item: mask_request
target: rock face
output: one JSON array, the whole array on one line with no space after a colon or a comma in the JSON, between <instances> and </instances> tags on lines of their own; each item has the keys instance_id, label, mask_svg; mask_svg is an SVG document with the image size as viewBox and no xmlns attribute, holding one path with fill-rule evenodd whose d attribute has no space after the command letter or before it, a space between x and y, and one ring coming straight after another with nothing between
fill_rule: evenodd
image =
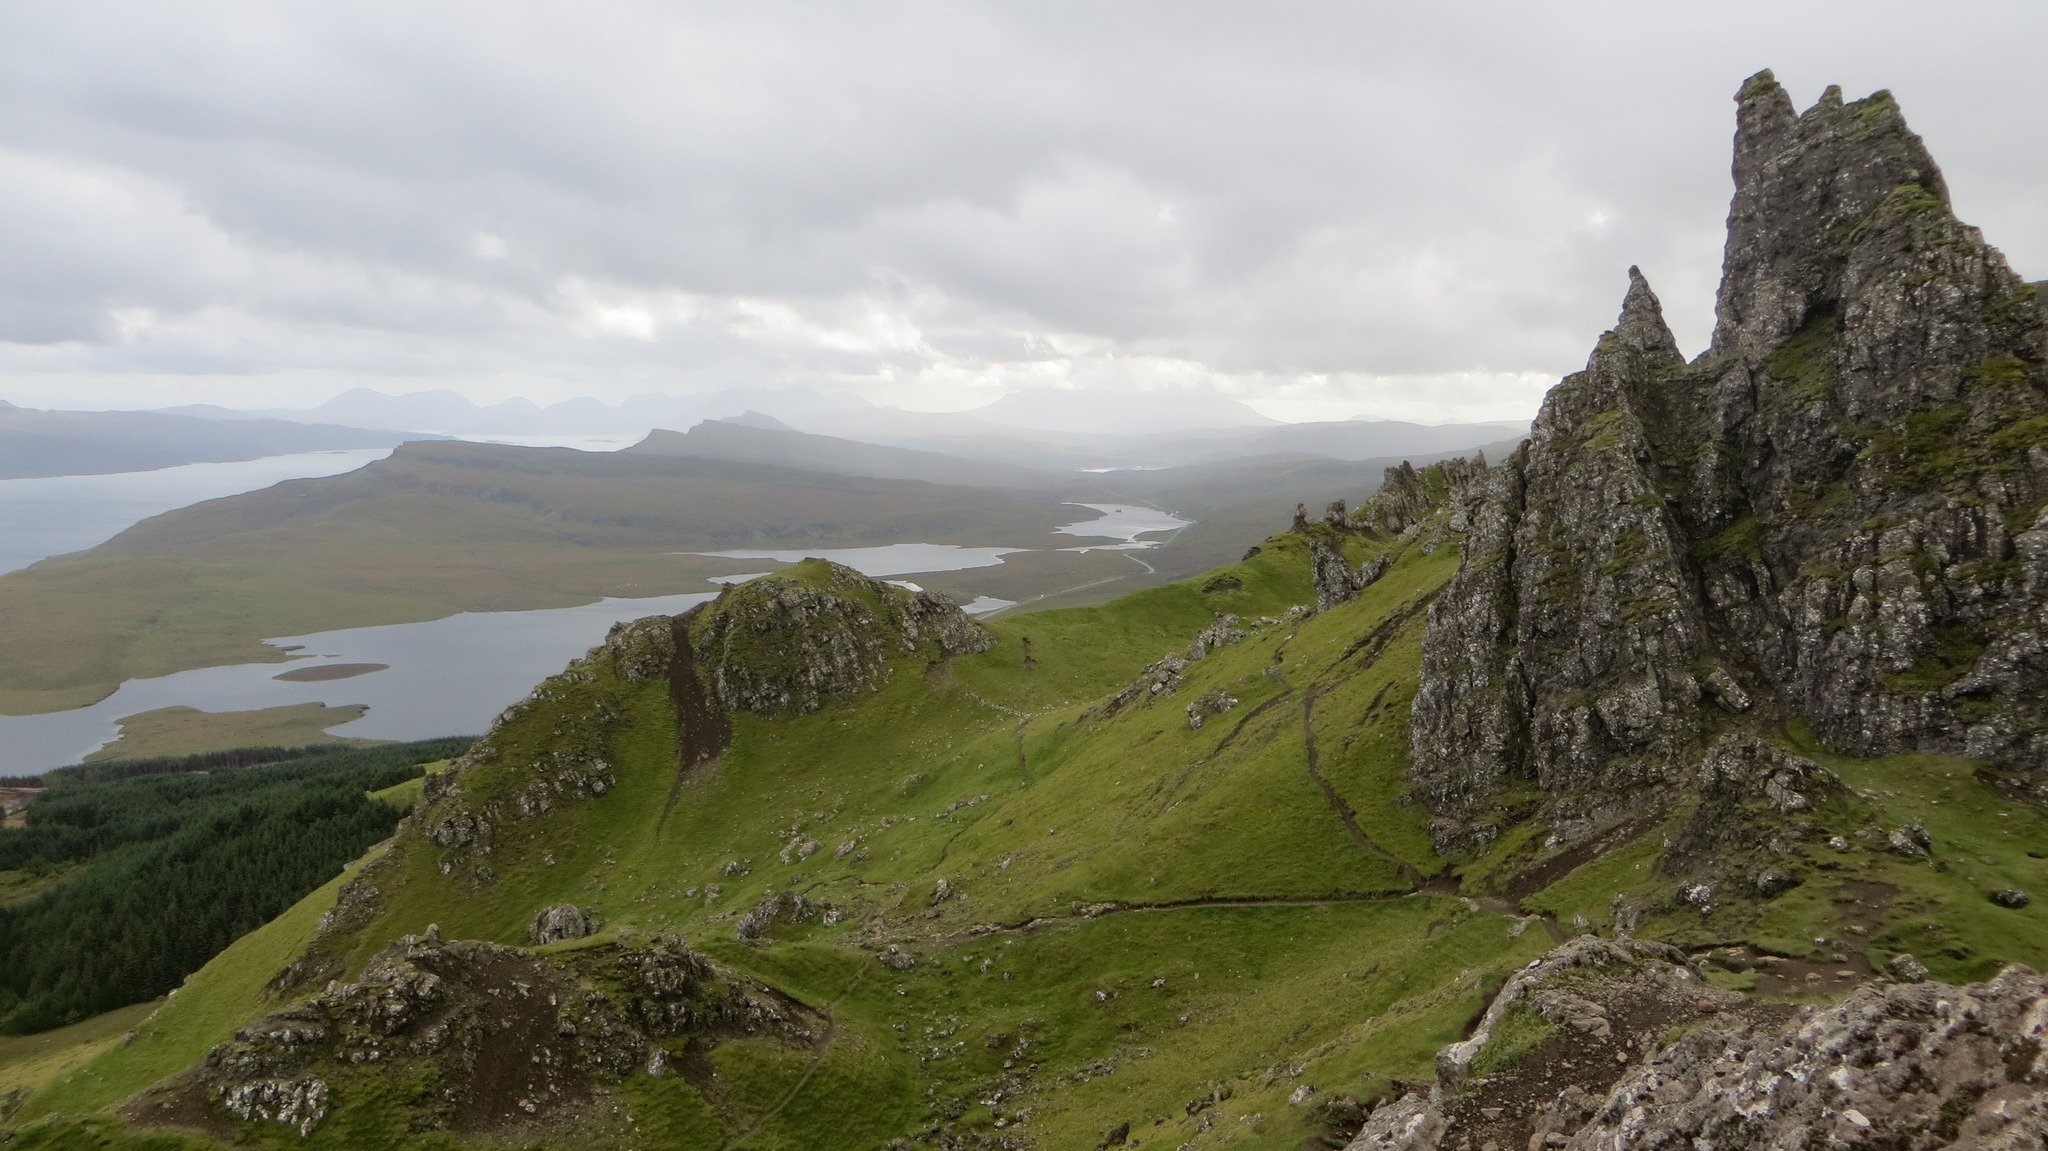
<instances>
[{"instance_id":1,"label":"rock face","mask_svg":"<svg viewBox=\"0 0 2048 1151\"><path fill-rule=\"evenodd\" d=\"M929 646L944 656L988 650L993 638L944 597L898 588L828 561L808 560L789 571L726 589L691 625L691 637L719 702L730 709L760 712L815 711L828 700L878 689L887 675L890 657Z\"/></svg>"},{"instance_id":2,"label":"rock face","mask_svg":"<svg viewBox=\"0 0 2048 1151\"><path fill-rule=\"evenodd\" d=\"M492 943L406 938L380 954L354 983L337 984L308 1002L247 1026L211 1052L200 1067L139 1099L131 1109L141 1119L216 1115L247 1122L284 1124L306 1135L326 1117L332 1097L356 1074L410 1073L430 1088L408 1099L417 1128L477 1132L562 1117L596 1098L608 1085L637 1072L658 1073L668 1065L672 1040L712 1045L731 1035L770 1035L796 1044L809 1041L815 1024L796 1008L724 975L673 937L658 937L634 947L613 946L557 963Z\"/></svg>"},{"instance_id":3,"label":"rock face","mask_svg":"<svg viewBox=\"0 0 2048 1151\"><path fill-rule=\"evenodd\" d=\"M1651 1151L1708 1147L1721 1151L1790 1147L1962 1147L2016 1150L2048 1146L2048 983L2029 969L2012 966L1991 981L1961 988L1925 983L1864 988L1838 1004L1812 1011L1789 1028L1710 1027L1694 1032L1626 1077L1568 1145L1574 1151Z\"/></svg>"},{"instance_id":4,"label":"rock face","mask_svg":"<svg viewBox=\"0 0 2048 1151\"><path fill-rule=\"evenodd\" d=\"M1447 531L1464 532L1469 526L1463 510L1474 495L1473 488L1488 472L1484 453L1475 452L1472 456L1447 459L1419 469L1407 462L1384 470L1381 488L1347 519L1350 525L1390 536L1407 536L1432 526L1439 512L1448 506L1453 511L1444 526Z\"/></svg>"},{"instance_id":5,"label":"rock face","mask_svg":"<svg viewBox=\"0 0 2048 1151\"><path fill-rule=\"evenodd\" d=\"M1470 853L1499 833L1501 793L1533 780L1559 829L1592 827L1693 782L1701 748L1755 706L1806 719L1830 747L1859 756L1917 749L1965 753L2024 770L2048 754L2048 329L2037 295L1974 230L1955 221L1940 174L1886 92L1846 105L1834 89L1802 116L1767 72L1740 92L1733 197L1713 346L1690 364L1681 359L1651 288L1634 269L1619 320L1580 372L1553 388L1525 446L1472 486L1462 567L1432 612L1413 723L1414 775L1441 850Z\"/></svg>"}]
</instances>

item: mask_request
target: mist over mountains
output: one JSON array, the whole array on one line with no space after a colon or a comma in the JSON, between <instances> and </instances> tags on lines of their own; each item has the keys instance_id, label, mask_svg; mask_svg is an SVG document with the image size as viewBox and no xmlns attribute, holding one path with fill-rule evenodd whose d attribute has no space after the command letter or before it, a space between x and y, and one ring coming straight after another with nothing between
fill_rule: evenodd
<instances>
[{"instance_id":1,"label":"mist over mountains","mask_svg":"<svg viewBox=\"0 0 2048 1151\"><path fill-rule=\"evenodd\" d=\"M1199 392L1037 388L1015 390L980 408L949 412L920 412L872 404L856 395L801 387L740 386L698 393L641 395L613 404L584 396L543 406L523 398L482 405L452 391L434 390L395 395L358 387L314 408L245 410L199 405L169 409L173 413L219 421L260 419L311 422L473 437L574 435L640 438L655 430L685 431L707 420L764 419L791 429L888 445L1061 470L1175 466L1261 455L1321 456L1352 461L1409 453L1428 454L1521 437L1528 429L1527 421L1431 424L1369 419L1283 424L1238 401Z\"/></svg>"}]
</instances>

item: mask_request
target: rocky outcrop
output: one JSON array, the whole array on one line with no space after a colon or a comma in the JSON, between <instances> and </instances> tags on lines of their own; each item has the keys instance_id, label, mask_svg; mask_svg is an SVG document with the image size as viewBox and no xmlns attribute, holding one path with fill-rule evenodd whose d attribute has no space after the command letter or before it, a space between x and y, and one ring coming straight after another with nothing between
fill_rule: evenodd
<instances>
[{"instance_id":1,"label":"rocky outcrop","mask_svg":"<svg viewBox=\"0 0 2048 1151\"><path fill-rule=\"evenodd\" d=\"M1188 668L1222 647L1242 641L1247 634L1237 616L1227 613L1218 616L1212 624L1198 632L1188 647L1179 653L1170 653L1146 667L1136 679L1100 706L1102 714L1113 715L1135 702L1158 696L1173 694L1182 683ZM1196 709L1190 704L1189 717L1194 720ZM1191 727L1200 727L1200 722L1191 722Z\"/></svg>"},{"instance_id":2,"label":"rocky outcrop","mask_svg":"<svg viewBox=\"0 0 2048 1151\"><path fill-rule=\"evenodd\" d=\"M1700 786L1700 749L1754 708L1805 718L1833 749L1863 755L1915 749L1968 753L2027 771L2048 751L2048 326L2035 294L1975 232L1954 220L1939 172L1887 93L1845 104L1835 90L1802 116L1767 72L1740 93L1733 202L1713 346L1690 364L1682 360L1647 281L1633 269L1620 317L1581 371L1553 388L1525 446L1473 486L1460 571L1432 611L1412 729L1414 779L1442 851L1474 852L1519 814L1498 809L1502 794L1526 779L1545 795L1545 816L1567 836Z\"/></svg>"},{"instance_id":3,"label":"rocky outcrop","mask_svg":"<svg viewBox=\"0 0 2048 1151\"><path fill-rule=\"evenodd\" d=\"M1451 510L1445 526L1454 533L1467 530L1464 510L1472 496L1472 487L1488 472L1485 454L1477 451L1472 456L1447 459L1419 469L1407 462L1385 469L1381 486L1370 499L1348 517L1348 524L1391 537L1407 536L1434 525L1440 511Z\"/></svg>"},{"instance_id":4,"label":"rocky outcrop","mask_svg":"<svg viewBox=\"0 0 2048 1151\"><path fill-rule=\"evenodd\" d=\"M2048 1144L2048 982L2026 967L2010 967L1991 981L1963 987L1913 981L1865 986L1838 1003L1789 1013L1710 986L1684 954L1661 944L1585 937L1568 942L1507 981L1471 1037L1439 1052L1439 1082L1375 1109L1347 1151L1435 1151L1439 1148L1567 1148L1571 1151L1758 1151L1792 1147L2033 1149Z\"/></svg>"},{"instance_id":5,"label":"rocky outcrop","mask_svg":"<svg viewBox=\"0 0 2048 1151\"><path fill-rule=\"evenodd\" d=\"M985 651L994 643L989 634L945 597L895 587L828 561L808 560L789 571L726 589L691 622L690 635L718 701L727 708L754 712L815 711L827 701L874 691L887 679L891 658L928 649L939 657Z\"/></svg>"},{"instance_id":6,"label":"rocky outcrop","mask_svg":"<svg viewBox=\"0 0 2048 1151\"><path fill-rule=\"evenodd\" d=\"M816 1024L800 1009L722 973L671 937L611 946L551 962L509 947L473 941L443 941L407 936L374 959L356 982L336 985L304 1004L251 1024L211 1051L200 1067L142 1096L130 1112L146 1121L278 1123L305 1135L326 1118L333 1100L360 1074L413 1076L431 1088L388 1103L408 1108L413 1129L481 1132L573 1114L627 1075L660 1073L670 1064L672 1039L710 1046L735 1035L767 1035L793 1043L808 1043Z\"/></svg>"},{"instance_id":7,"label":"rocky outcrop","mask_svg":"<svg viewBox=\"0 0 2048 1151\"><path fill-rule=\"evenodd\" d=\"M1341 552L1319 539L1311 541L1311 561L1313 582L1317 593L1317 610L1325 611L1355 599L1360 592L1383 576L1393 563L1390 554L1381 552L1354 568L1344 558Z\"/></svg>"},{"instance_id":8,"label":"rocky outcrop","mask_svg":"<svg viewBox=\"0 0 2048 1151\"><path fill-rule=\"evenodd\" d=\"M529 939L538 946L586 938L595 931L595 924L587 913L573 904L561 904L545 909L537 915L529 928Z\"/></svg>"},{"instance_id":9,"label":"rocky outcrop","mask_svg":"<svg viewBox=\"0 0 2048 1151\"><path fill-rule=\"evenodd\" d=\"M1712 987L1684 952L1657 942L1584 936L1568 941L1509 977L1469 1036L1438 1051L1436 1081L1372 1112L1347 1151L1434 1151L1438 1148L1553 1147L1587 1122L1615 1084L1646 1058L1669 1031L1747 1012L1740 995Z\"/></svg>"},{"instance_id":10,"label":"rocky outcrop","mask_svg":"<svg viewBox=\"0 0 2048 1151\"><path fill-rule=\"evenodd\" d=\"M835 699L880 689L897 658L921 653L929 659L985 650L994 642L987 632L944 597L895 587L825 560L808 560L787 571L729 588L717 600L678 616L657 616L614 625L604 642L498 717L491 730L446 772L431 774L410 823L445 853L441 870L487 884L494 875L486 862L502 839L528 834L523 827L575 801L603 796L616 786L612 742L627 712L624 694L645 683L665 682L674 711L680 772L715 760L732 740L731 711L812 711Z\"/></svg>"},{"instance_id":11,"label":"rocky outcrop","mask_svg":"<svg viewBox=\"0 0 2048 1151\"><path fill-rule=\"evenodd\" d=\"M1789 1027L1712 1026L1692 1032L1627 1076L1567 1145L1574 1151L1675 1151L1710 1146L1718 1151L1795 1147L1963 1147L2017 1151L2048 1146L2048 982L2027 968L2011 967L1991 981L1960 988L1925 982L1865 987L1838 1004L1810 1010Z\"/></svg>"}]
</instances>

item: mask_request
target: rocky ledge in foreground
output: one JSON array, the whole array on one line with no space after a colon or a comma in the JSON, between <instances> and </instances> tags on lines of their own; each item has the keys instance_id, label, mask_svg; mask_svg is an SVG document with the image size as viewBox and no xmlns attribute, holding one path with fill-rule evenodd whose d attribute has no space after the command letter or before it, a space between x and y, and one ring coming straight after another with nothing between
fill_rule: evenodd
<instances>
[{"instance_id":1,"label":"rocky ledge in foreground","mask_svg":"<svg viewBox=\"0 0 2048 1151\"><path fill-rule=\"evenodd\" d=\"M1836 1004L1799 1010L1758 1003L1710 985L1684 954L1659 943L1574 939L1508 981L1473 1035L1439 1054L1439 1084L1386 1103L1370 1114L1348 1151L1542 1151L1776 1151L1789 1148L2033 1151L2048 1145L2048 982L2028 968L2013 965L1989 981L1962 987L1931 983L1869 984Z\"/></svg>"}]
</instances>

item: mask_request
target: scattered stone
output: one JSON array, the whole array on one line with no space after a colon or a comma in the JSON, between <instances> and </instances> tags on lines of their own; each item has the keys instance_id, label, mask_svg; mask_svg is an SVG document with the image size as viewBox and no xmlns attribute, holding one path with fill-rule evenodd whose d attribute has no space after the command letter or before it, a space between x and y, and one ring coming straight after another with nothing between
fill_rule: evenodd
<instances>
[{"instance_id":1,"label":"scattered stone","mask_svg":"<svg viewBox=\"0 0 2048 1151\"><path fill-rule=\"evenodd\" d=\"M1904 982L1913 983L1924 982L1929 976L1930 970L1911 953L1900 953L1892 957L1887 964L1888 971L1896 978Z\"/></svg>"},{"instance_id":2,"label":"scattered stone","mask_svg":"<svg viewBox=\"0 0 2048 1151\"><path fill-rule=\"evenodd\" d=\"M1896 829L1889 834L1888 841L1892 850L1902 855L1918 858L1927 858L1931 850L1931 839L1923 824L1915 823Z\"/></svg>"},{"instance_id":3,"label":"scattered stone","mask_svg":"<svg viewBox=\"0 0 2048 1151\"><path fill-rule=\"evenodd\" d=\"M537 946L589 937L596 928L592 920L581 908L571 904L560 904L548 908L539 913L529 927L529 938Z\"/></svg>"},{"instance_id":4,"label":"scattered stone","mask_svg":"<svg viewBox=\"0 0 2048 1151\"><path fill-rule=\"evenodd\" d=\"M1394 1102L1383 1105L1373 1111L1362 1128L1347 1147L1345 1151L1436 1151L1444 1131L1444 1120L1438 1104L1429 1096L1412 1092Z\"/></svg>"},{"instance_id":5,"label":"scattered stone","mask_svg":"<svg viewBox=\"0 0 2048 1151\"><path fill-rule=\"evenodd\" d=\"M2013 909L2023 908L2029 905L2031 901L2031 895L2023 889L2015 888L2007 888L1991 893L1990 898L1992 902L2002 907Z\"/></svg>"}]
</instances>

